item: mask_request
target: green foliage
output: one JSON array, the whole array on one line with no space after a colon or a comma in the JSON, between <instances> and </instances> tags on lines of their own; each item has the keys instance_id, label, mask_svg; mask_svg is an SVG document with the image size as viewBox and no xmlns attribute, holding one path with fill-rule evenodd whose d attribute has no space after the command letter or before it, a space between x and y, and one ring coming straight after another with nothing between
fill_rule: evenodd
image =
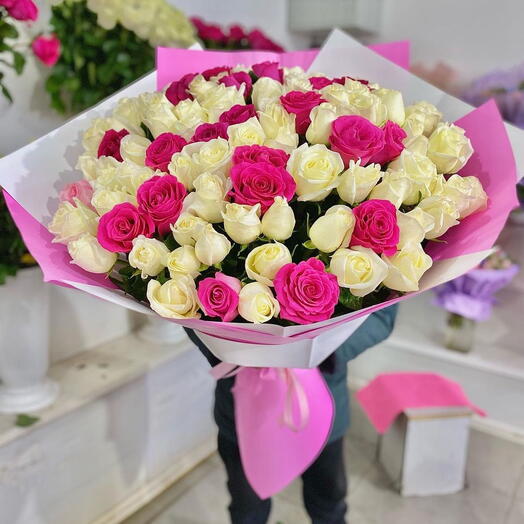
<instances>
[{"instance_id":1,"label":"green foliage","mask_svg":"<svg viewBox=\"0 0 524 524\"><path fill-rule=\"evenodd\" d=\"M25 414L18 414L15 421L15 425L19 427L28 427L34 424L40 420L40 418L38 417L33 416Z\"/></svg>"},{"instance_id":2,"label":"green foliage","mask_svg":"<svg viewBox=\"0 0 524 524\"><path fill-rule=\"evenodd\" d=\"M51 98L51 106L59 112L80 111L93 105L140 77L154 68L155 52L148 42L140 38L119 24L109 31L97 25L97 16L87 8L85 0L76 2L64 2L52 8L51 29L62 42L62 53L46 83L46 88Z\"/></svg>"},{"instance_id":3,"label":"green foliage","mask_svg":"<svg viewBox=\"0 0 524 524\"><path fill-rule=\"evenodd\" d=\"M19 268L26 267L34 265L34 261L28 254L20 234L7 208L7 206L1 192L0 193L0 285L4 284L7 276L14 276Z\"/></svg>"},{"instance_id":4,"label":"green foliage","mask_svg":"<svg viewBox=\"0 0 524 524\"><path fill-rule=\"evenodd\" d=\"M7 12L0 6L0 52L3 56L0 59L0 67L7 67L13 69L19 76L23 71L26 61L24 55L15 49L13 45L8 41L18 39L19 33L15 26L11 24L8 20ZM12 96L4 81L5 73L0 70L0 93L5 96L11 103L13 100ZM0 279L1 277L1 269L0 271Z\"/></svg>"}]
</instances>

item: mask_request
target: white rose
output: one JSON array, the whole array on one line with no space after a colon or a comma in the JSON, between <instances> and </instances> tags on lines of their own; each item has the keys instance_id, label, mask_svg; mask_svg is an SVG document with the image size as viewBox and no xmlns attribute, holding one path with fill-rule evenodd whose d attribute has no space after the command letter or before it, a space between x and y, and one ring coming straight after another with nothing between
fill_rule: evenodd
<instances>
[{"instance_id":1,"label":"white rose","mask_svg":"<svg viewBox=\"0 0 524 524\"><path fill-rule=\"evenodd\" d=\"M225 208L225 212L221 212L224 222L224 227L226 232L233 241L242 245L251 243L261 234L261 222L259 217L260 211L260 203L254 206L235 204L237 203L226 203Z\"/></svg>"},{"instance_id":2,"label":"white rose","mask_svg":"<svg viewBox=\"0 0 524 524\"><path fill-rule=\"evenodd\" d=\"M355 218L352 211L348 206L340 205L336 205L329 208L324 215L318 218L311 227L309 233L310 238L315 247L321 251L329 253L334 251L341 247L346 247L349 243L355 224Z\"/></svg>"},{"instance_id":3,"label":"white rose","mask_svg":"<svg viewBox=\"0 0 524 524\"><path fill-rule=\"evenodd\" d=\"M356 161L350 160L348 169L342 173L339 183L337 187L337 191L341 199L352 205L358 204L364 200L382 177L381 167L380 164L369 164L364 167L360 165L360 159Z\"/></svg>"},{"instance_id":4,"label":"white rose","mask_svg":"<svg viewBox=\"0 0 524 524\"><path fill-rule=\"evenodd\" d=\"M312 109L310 113L311 124L309 126L306 132L306 138L309 143L316 144L328 144L333 122L338 117L336 105L324 102Z\"/></svg>"},{"instance_id":5,"label":"white rose","mask_svg":"<svg viewBox=\"0 0 524 524\"><path fill-rule=\"evenodd\" d=\"M387 257L383 253L382 257L388 267L388 273L382 284L391 289L404 292L418 291L419 287L419 281L422 276L432 265L432 260L430 256L426 254L420 244L415 244L406 246L391 257Z\"/></svg>"},{"instance_id":6,"label":"white rose","mask_svg":"<svg viewBox=\"0 0 524 524\"><path fill-rule=\"evenodd\" d=\"M349 289L353 296L362 297L374 291L384 279L388 272L388 268L385 262L374 252L371 249L360 246L355 246L350 249L341 248L336 251L331 258L330 265L330 272L336 276L338 281L339 286Z\"/></svg>"},{"instance_id":7,"label":"white rose","mask_svg":"<svg viewBox=\"0 0 524 524\"><path fill-rule=\"evenodd\" d=\"M415 219L419 224L424 232L424 235L433 229L435 225L435 220L433 216L426 212L418 206L413 209L407 213L405 215Z\"/></svg>"},{"instance_id":8,"label":"white rose","mask_svg":"<svg viewBox=\"0 0 524 524\"><path fill-rule=\"evenodd\" d=\"M232 149L233 148L244 145L263 145L265 141L266 137L264 130L256 117L252 117L243 123L230 125L227 130L229 138L229 143Z\"/></svg>"},{"instance_id":9,"label":"white rose","mask_svg":"<svg viewBox=\"0 0 524 524\"><path fill-rule=\"evenodd\" d=\"M136 197L129 194L123 191L113 191L102 188L95 191L90 202L100 216L110 211L117 205L126 202L136 205L137 203Z\"/></svg>"},{"instance_id":10,"label":"white rose","mask_svg":"<svg viewBox=\"0 0 524 524\"><path fill-rule=\"evenodd\" d=\"M115 185L112 189L121 190L125 191L132 195L136 195L137 190L142 184L144 182L157 174L151 168L144 166L140 166L132 162L124 161L117 166L114 177ZM101 177L99 177L96 182L101 182Z\"/></svg>"},{"instance_id":11,"label":"white rose","mask_svg":"<svg viewBox=\"0 0 524 524\"><path fill-rule=\"evenodd\" d=\"M181 101L175 106L171 105L172 111L176 121L172 124L172 129L174 133L183 136L186 140L190 140L193 135L195 130L200 124L208 122L209 118L207 110L199 104L197 100L186 99Z\"/></svg>"},{"instance_id":12,"label":"white rose","mask_svg":"<svg viewBox=\"0 0 524 524\"><path fill-rule=\"evenodd\" d=\"M404 199L403 203L407 205L414 205L422 198L430 196L437 176L436 168L432 161L426 156L404 149L400 155L388 165L388 171L396 171L403 172L412 183L410 190Z\"/></svg>"},{"instance_id":13,"label":"white rose","mask_svg":"<svg viewBox=\"0 0 524 524\"><path fill-rule=\"evenodd\" d=\"M145 158L147 149L151 143L147 138L138 135L130 134L122 138L120 145L120 151L123 159L141 166L145 165Z\"/></svg>"},{"instance_id":14,"label":"white rose","mask_svg":"<svg viewBox=\"0 0 524 524\"><path fill-rule=\"evenodd\" d=\"M149 280L147 288L147 298L152 309L162 317L179 319L188 318L199 318L198 307L197 292L194 280L188 274L180 273L175 273L170 280L161 285L157 280Z\"/></svg>"},{"instance_id":15,"label":"white rose","mask_svg":"<svg viewBox=\"0 0 524 524\"><path fill-rule=\"evenodd\" d=\"M251 279L269 286L273 286L273 280L281 267L292 262L291 254L286 246L278 242L261 245L250 251L245 262L246 275Z\"/></svg>"},{"instance_id":16,"label":"white rose","mask_svg":"<svg viewBox=\"0 0 524 524\"><path fill-rule=\"evenodd\" d=\"M206 172L212 174L228 175L231 163L232 150L227 140L221 138L217 138L204 142L198 142L185 145L181 153L190 157L194 166L194 170L200 174Z\"/></svg>"},{"instance_id":17,"label":"white rose","mask_svg":"<svg viewBox=\"0 0 524 524\"><path fill-rule=\"evenodd\" d=\"M265 236L271 239L281 241L287 240L292 235L296 222L293 210L289 205L284 197L278 196L274 198L274 202L269 208L264 215L261 222L262 232Z\"/></svg>"},{"instance_id":18,"label":"white rose","mask_svg":"<svg viewBox=\"0 0 524 524\"><path fill-rule=\"evenodd\" d=\"M209 90L199 98L200 103L207 112L209 116L209 122L217 122L221 114L235 105L245 105L244 92L244 85L239 90L234 86L226 86L223 84L217 84L216 86Z\"/></svg>"},{"instance_id":19,"label":"white rose","mask_svg":"<svg viewBox=\"0 0 524 524\"><path fill-rule=\"evenodd\" d=\"M480 210L486 209L488 197L484 190L480 181L476 176L463 176L454 174L444 183L443 194L455 202L459 211L459 219L462 219Z\"/></svg>"},{"instance_id":20,"label":"white rose","mask_svg":"<svg viewBox=\"0 0 524 524\"><path fill-rule=\"evenodd\" d=\"M338 153L331 151L323 144L317 144L310 146L306 143L301 146L292 152L287 164L287 169L294 179L297 186L296 191L299 201L319 201L325 199L338 184L339 180L339 175L344 168L343 160Z\"/></svg>"},{"instance_id":21,"label":"white rose","mask_svg":"<svg viewBox=\"0 0 524 524\"><path fill-rule=\"evenodd\" d=\"M117 258L117 254L107 250L100 245L96 237L89 233L85 233L68 243L67 248L74 264L91 273L103 274L108 273L116 262Z\"/></svg>"},{"instance_id":22,"label":"white rose","mask_svg":"<svg viewBox=\"0 0 524 524\"><path fill-rule=\"evenodd\" d=\"M93 177L85 177L89 180L93 180L97 183L102 183L103 185L104 180L108 181L113 180L116 175L116 171L120 164L116 159L112 157L103 156L97 159L96 159L93 165L94 172L93 173Z\"/></svg>"},{"instance_id":23,"label":"white rose","mask_svg":"<svg viewBox=\"0 0 524 524\"><path fill-rule=\"evenodd\" d=\"M195 245L195 253L200 262L209 266L220 263L228 254L231 249L231 244L225 235L218 233L211 224L207 224L202 229L197 237Z\"/></svg>"},{"instance_id":24,"label":"white rose","mask_svg":"<svg viewBox=\"0 0 524 524\"><path fill-rule=\"evenodd\" d=\"M177 243L181 245L181 246L186 245L194 246L197 238L207 223L206 221L199 217L186 212L182 212L173 226L171 226L173 236Z\"/></svg>"},{"instance_id":25,"label":"white rose","mask_svg":"<svg viewBox=\"0 0 524 524\"><path fill-rule=\"evenodd\" d=\"M309 91L313 88L306 73L300 67L294 67L296 68L284 69L284 89L286 93L292 91Z\"/></svg>"},{"instance_id":26,"label":"white rose","mask_svg":"<svg viewBox=\"0 0 524 524\"><path fill-rule=\"evenodd\" d=\"M223 221L222 214L225 208L225 197L230 188L230 179L225 180L220 175L207 173L202 173L194 182L195 192L189 193L185 198L183 204L183 211L196 215L208 222L215 223L219 223Z\"/></svg>"},{"instance_id":27,"label":"white rose","mask_svg":"<svg viewBox=\"0 0 524 524\"><path fill-rule=\"evenodd\" d=\"M414 111L407 115L402 126L405 131L406 131L408 138L411 138L423 135L425 130L426 119L423 113L418 112ZM407 113L408 108L406 108Z\"/></svg>"},{"instance_id":28,"label":"white rose","mask_svg":"<svg viewBox=\"0 0 524 524\"><path fill-rule=\"evenodd\" d=\"M175 126L177 119L172 111L173 105L165 96L163 92L156 92L152 93L143 93L138 97L141 109L143 123L150 131L155 138L161 134L167 132L174 132Z\"/></svg>"},{"instance_id":29,"label":"white rose","mask_svg":"<svg viewBox=\"0 0 524 524\"><path fill-rule=\"evenodd\" d=\"M143 136L144 133L141 127L142 119L142 106L138 98L121 98L118 102L116 107L113 112L113 117L119 121L127 130L136 135Z\"/></svg>"},{"instance_id":30,"label":"white rose","mask_svg":"<svg viewBox=\"0 0 524 524\"><path fill-rule=\"evenodd\" d=\"M407 245L412 244L419 244L424 240L426 232L415 216L397 211L397 224L400 232L399 241L397 245L397 249L401 249Z\"/></svg>"},{"instance_id":31,"label":"white rose","mask_svg":"<svg viewBox=\"0 0 524 524\"><path fill-rule=\"evenodd\" d=\"M97 178L96 167L98 158L89 153L84 153L78 157L77 163L75 167L82 172L84 178L89 181L93 181ZM101 157L100 160L105 159L111 158L113 157ZM114 158L112 159L116 162Z\"/></svg>"},{"instance_id":32,"label":"white rose","mask_svg":"<svg viewBox=\"0 0 524 524\"><path fill-rule=\"evenodd\" d=\"M179 181L183 184L188 191L192 191L194 188L194 180L201 174L199 166L196 165L188 154L183 152L178 152L173 155L169 164L168 169L170 173L175 175Z\"/></svg>"},{"instance_id":33,"label":"white rose","mask_svg":"<svg viewBox=\"0 0 524 524\"><path fill-rule=\"evenodd\" d=\"M416 136L410 136L406 137L403 141L404 148L409 151L423 156L427 156L428 144L429 143L428 138L421 134Z\"/></svg>"},{"instance_id":34,"label":"white rose","mask_svg":"<svg viewBox=\"0 0 524 524\"><path fill-rule=\"evenodd\" d=\"M132 241L133 246L128 256L128 261L131 266L141 271L142 278L145 279L149 276L156 276L165 268L164 259L169 254L169 250L163 242L153 238L148 238L143 235L140 235Z\"/></svg>"},{"instance_id":35,"label":"white rose","mask_svg":"<svg viewBox=\"0 0 524 524\"><path fill-rule=\"evenodd\" d=\"M264 111L267 105L279 102L280 98L284 93L283 85L279 82L269 77L262 77L257 80L253 86L252 95L252 100L255 107L258 111Z\"/></svg>"},{"instance_id":36,"label":"white rose","mask_svg":"<svg viewBox=\"0 0 524 524\"><path fill-rule=\"evenodd\" d=\"M288 113L279 102L266 105L264 111L259 111L258 116L259 122L265 134L264 145L280 149L290 153L298 146L299 137L295 130L295 115Z\"/></svg>"},{"instance_id":37,"label":"white rose","mask_svg":"<svg viewBox=\"0 0 524 524\"><path fill-rule=\"evenodd\" d=\"M441 120L443 115L433 104L425 101L420 101L405 108L406 116L408 120L414 112L419 115L419 118L422 118L424 127L422 132L425 136L429 136L435 129Z\"/></svg>"},{"instance_id":38,"label":"white rose","mask_svg":"<svg viewBox=\"0 0 524 524\"><path fill-rule=\"evenodd\" d=\"M88 153L92 156L97 157L98 155L98 149L105 132L111 129L118 131L122 130L124 126L122 123L113 118L97 118L92 120L90 127L84 132L82 139L82 143L85 150Z\"/></svg>"},{"instance_id":39,"label":"white rose","mask_svg":"<svg viewBox=\"0 0 524 524\"><path fill-rule=\"evenodd\" d=\"M447 174L459 171L467 162L473 153L473 149L470 140L465 135L465 131L461 128L452 124L439 124L429 138L428 149L428 156L436 166L439 173Z\"/></svg>"},{"instance_id":40,"label":"white rose","mask_svg":"<svg viewBox=\"0 0 524 524\"><path fill-rule=\"evenodd\" d=\"M197 74L189 84L188 91L194 98L199 99L203 98L206 94L208 92L212 90L217 86L216 82L206 80L201 74Z\"/></svg>"},{"instance_id":41,"label":"white rose","mask_svg":"<svg viewBox=\"0 0 524 524\"><path fill-rule=\"evenodd\" d=\"M238 309L241 317L250 322L258 324L266 322L277 316L280 311L280 306L269 287L259 282L253 282L245 285L241 290L239 294L239 302Z\"/></svg>"},{"instance_id":42,"label":"white rose","mask_svg":"<svg viewBox=\"0 0 524 524\"><path fill-rule=\"evenodd\" d=\"M404 122L405 118L405 112L403 99L400 91L385 88L381 88L373 91L373 94L380 99L386 108L387 115L386 119L394 122L401 126Z\"/></svg>"},{"instance_id":43,"label":"white rose","mask_svg":"<svg viewBox=\"0 0 524 524\"><path fill-rule=\"evenodd\" d=\"M62 243L66 244L78 238L86 232L96 237L98 225L98 217L96 213L76 199L75 200L76 206L66 201L61 202L48 227L48 229L55 237L52 242Z\"/></svg>"},{"instance_id":44,"label":"white rose","mask_svg":"<svg viewBox=\"0 0 524 524\"><path fill-rule=\"evenodd\" d=\"M439 196L433 196L423 199L418 205L419 208L433 217L435 222L433 228L425 234L426 239L433 239L442 236L449 228L458 224L458 219L460 215L457 204L452 200L446 197L438 195Z\"/></svg>"},{"instance_id":45,"label":"white rose","mask_svg":"<svg viewBox=\"0 0 524 524\"><path fill-rule=\"evenodd\" d=\"M189 275L193 278L196 278L199 274L200 262L196 256L194 247L189 245L184 245L168 253L165 257L164 264L169 271L171 277L172 279L175 273L184 273Z\"/></svg>"},{"instance_id":46,"label":"white rose","mask_svg":"<svg viewBox=\"0 0 524 524\"><path fill-rule=\"evenodd\" d=\"M368 199L377 199L388 200L398 209L407 198L412 191L412 181L407 177L403 171L388 171L383 174L381 182L374 187L369 194Z\"/></svg>"},{"instance_id":47,"label":"white rose","mask_svg":"<svg viewBox=\"0 0 524 524\"><path fill-rule=\"evenodd\" d=\"M347 80L344 85L337 83L333 83L325 87L320 90L323 98L328 102L341 109L346 108L350 105L350 95L357 93L365 93L369 91L368 88L359 82Z\"/></svg>"}]
</instances>

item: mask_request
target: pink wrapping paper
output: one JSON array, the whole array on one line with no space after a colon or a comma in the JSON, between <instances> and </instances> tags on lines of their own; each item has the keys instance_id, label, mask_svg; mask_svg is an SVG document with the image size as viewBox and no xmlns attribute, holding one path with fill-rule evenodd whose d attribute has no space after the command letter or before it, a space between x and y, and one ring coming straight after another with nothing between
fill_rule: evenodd
<instances>
[{"instance_id":1,"label":"pink wrapping paper","mask_svg":"<svg viewBox=\"0 0 524 524\"><path fill-rule=\"evenodd\" d=\"M386 432L397 416L406 409L413 408L450 407L467 407L480 415L485 416L485 412L471 403L466 396L459 384L439 375L431 373L392 373L378 375L366 386L358 391L356 395L358 400L370 421L378 432L382 434Z\"/></svg>"},{"instance_id":2,"label":"pink wrapping paper","mask_svg":"<svg viewBox=\"0 0 524 524\"><path fill-rule=\"evenodd\" d=\"M233 391L235 403L235 419L240 452L245 474L251 485L260 498L266 498L280 491L306 470L323 448L330 434L334 415L334 406L332 397L322 376L317 369L292 369L307 396L309 411L307 423L301 431L294 431L282 423L282 415L287 391L285 382L280 378L277 368L242 368L237 374ZM298 418L297 406L294 405L295 417Z\"/></svg>"}]
</instances>

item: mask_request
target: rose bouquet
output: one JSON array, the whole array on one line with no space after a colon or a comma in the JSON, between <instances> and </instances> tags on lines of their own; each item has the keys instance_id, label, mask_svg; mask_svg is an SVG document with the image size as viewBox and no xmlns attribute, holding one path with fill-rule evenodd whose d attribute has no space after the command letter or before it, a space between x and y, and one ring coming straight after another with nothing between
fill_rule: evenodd
<instances>
[{"instance_id":1,"label":"rose bouquet","mask_svg":"<svg viewBox=\"0 0 524 524\"><path fill-rule=\"evenodd\" d=\"M38 220L37 250L46 263L46 277L140 311L156 313L193 329L223 361L254 366L314 367L345 340L369 313L405 298L404 294L427 289L464 273L487 255L514 202L514 188L504 182L516 175L503 124L490 104L450 125L432 102L418 103L413 95L405 107L401 90L379 86L355 56L348 52L354 68L330 77L305 71L316 54L224 53L159 49L157 93L147 78L10 158L8 191ZM53 151L53 169L30 195L22 180ZM329 46L320 52L310 71L332 69ZM365 49L366 63L375 63L375 76L385 61ZM81 136L81 148L73 143Z\"/></svg>"}]
</instances>

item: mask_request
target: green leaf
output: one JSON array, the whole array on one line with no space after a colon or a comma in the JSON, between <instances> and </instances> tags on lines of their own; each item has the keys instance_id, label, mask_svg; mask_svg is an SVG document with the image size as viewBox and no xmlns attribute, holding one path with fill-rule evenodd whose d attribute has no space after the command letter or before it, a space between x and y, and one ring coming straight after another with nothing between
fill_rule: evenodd
<instances>
[{"instance_id":1,"label":"green leaf","mask_svg":"<svg viewBox=\"0 0 524 524\"><path fill-rule=\"evenodd\" d=\"M21 74L24 68L26 61L25 57L19 52L12 50L13 60L14 60L13 64L15 72L19 75Z\"/></svg>"},{"instance_id":2,"label":"green leaf","mask_svg":"<svg viewBox=\"0 0 524 524\"><path fill-rule=\"evenodd\" d=\"M362 308L363 297L357 297L351 294L348 288L340 288L340 292L339 301L342 305L349 309L354 311Z\"/></svg>"},{"instance_id":3,"label":"green leaf","mask_svg":"<svg viewBox=\"0 0 524 524\"><path fill-rule=\"evenodd\" d=\"M25 414L18 414L16 418L15 425L19 427L28 427L34 424L40 420L40 418L38 417L33 416Z\"/></svg>"},{"instance_id":4,"label":"green leaf","mask_svg":"<svg viewBox=\"0 0 524 524\"><path fill-rule=\"evenodd\" d=\"M312 250L316 249L316 247L310 239L307 239L302 245L307 249Z\"/></svg>"},{"instance_id":5,"label":"green leaf","mask_svg":"<svg viewBox=\"0 0 524 524\"><path fill-rule=\"evenodd\" d=\"M10 92L4 84L0 84L0 90L4 96L8 99L8 101L12 103L13 101L13 99L10 93Z\"/></svg>"},{"instance_id":6,"label":"green leaf","mask_svg":"<svg viewBox=\"0 0 524 524\"><path fill-rule=\"evenodd\" d=\"M19 34L19 33L15 26L10 24L4 20L0 27L0 40L6 39L6 38L10 39L14 39L18 38Z\"/></svg>"}]
</instances>

